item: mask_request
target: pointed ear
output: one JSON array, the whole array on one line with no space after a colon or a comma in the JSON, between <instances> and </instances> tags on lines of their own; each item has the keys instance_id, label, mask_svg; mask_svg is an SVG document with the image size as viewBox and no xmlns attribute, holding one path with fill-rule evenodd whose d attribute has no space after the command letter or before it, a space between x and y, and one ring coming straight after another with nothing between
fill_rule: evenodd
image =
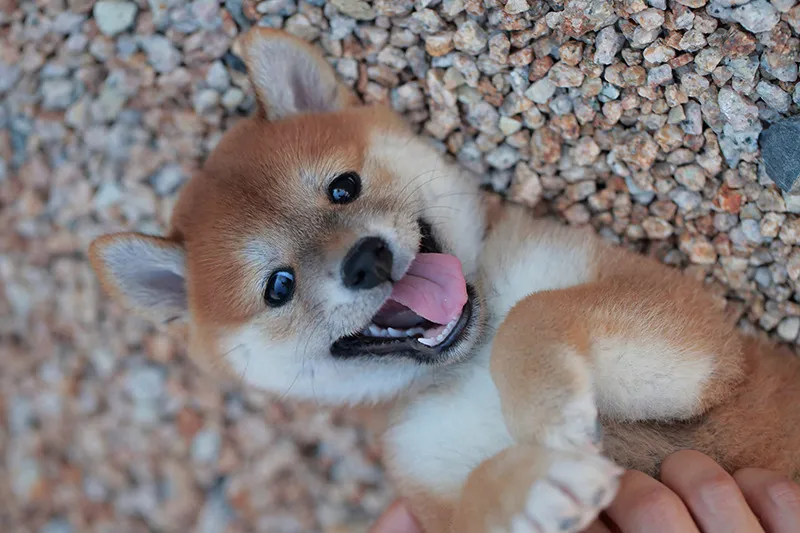
<instances>
[{"instance_id":1,"label":"pointed ear","mask_svg":"<svg viewBox=\"0 0 800 533\"><path fill-rule=\"evenodd\" d=\"M100 279L104 289L126 307L158 322L166 322L186 317L188 305L185 277L185 256L182 244L168 239L133 233L120 233L100 237L91 244L89 251L90 262Z\"/></svg>"},{"instance_id":2,"label":"pointed ear","mask_svg":"<svg viewBox=\"0 0 800 533\"><path fill-rule=\"evenodd\" d=\"M338 82L332 68L316 49L304 41L283 31L259 27L248 30L240 42L242 55L252 84L262 110L268 120L278 120L297 113L334 111L359 102L345 86Z\"/></svg>"}]
</instances>

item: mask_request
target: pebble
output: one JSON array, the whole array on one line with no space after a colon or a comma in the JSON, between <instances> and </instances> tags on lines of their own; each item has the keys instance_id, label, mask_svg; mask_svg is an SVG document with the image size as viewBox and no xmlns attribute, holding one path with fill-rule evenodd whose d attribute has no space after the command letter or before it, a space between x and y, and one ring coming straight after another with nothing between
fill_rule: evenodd
<instances>
[{"instance_id":1,"label":"pebble","mask_svg":"<svg viewBox=\"0 0 800 533\"><path fill-rule=\"evenodd\" d=\"M654 86L664 85L673 79L672 68L667 64L652 68L648 71L647 80L647 84Z\"/></svg>"},{"instance_id":2,"label":"pebble","mask_svg":"<svg viewBox=\"0 0 800 533\"><path fill-rule=\"evenodd\" d=\"M48 79L43 82L41 87L42 93L42 107L49 110L62 110L66 109L76 100L77 94L77 88L75 84L72 80L64 79Z\"/></svg>"},{"instance_id":3,"label":"pebble","mask_svg":"<svg viewBox=\"0 0 800 533\"><path fill-rule=\"evenodd\" d=\"M165 196L175 191L186 179L183 169L179 165L173 164L168 164L157 171L151 178L151 182L156 193L161 196Z\"/></svg>"},{"instance_id":4,"label":"pebble","mask_svg":"<svg viewBox=\"0 0 800 533\"><path fill-rule=\"evenodd\" d=\"M754 122L758 120L758 108L736 92L729 88L725 87L720 90L718 94L718 103L720 111L727 122L737 131L743 131L752 127Z\"/></svg>"},{"instance_id":5,"label":"pebble","mask_svg":"<svg viewBox=\"0 0 800 533\"><path fill-rule=\"evenodd\" d=\"M791 96L785 92L778 86L763 80L758 83L756 87L757 93L766 104L780 113L787 113L791 104Z\"/></svg>"},{"instance_id":6,"label":"pebble","mask_svg":"<svg viewBox=\"0 0 800 533\"><path fill-rule=\"evenodd\" d=\"M510 168L516 164L520 159L519 152L515 149L505 144L504 144L488 153L486 157L487 162L494 168L501 170L505 170Z\"/></svg>"},{"instance_id":7,"label":"pebble","mask_svg":"<svg viewBox=\"0 0 800 533\"><path fill-rule=\"evenodd\" d=\"M651 7L637 13L632 17L639 25L639 26L645 30L653 30L661 27L664 23L664 11Z\"/></svg>"},{"instance_id":8,"label":"pebble","mask_svg":"<svg viewBox=\"0 0 800 533\"><path fill-rule=\"evenodd\" d=\"M777 334L783 341L792 342L796 340L800 331L800 317L788 317L780 321L777 327Z\"/></svg>"},{"instance_id":9,"label":"pebble","mask_svg":"<svg viewBox=\"0 0 800 533\"><path fill-rule=\"evenodd\" d=\"M584 73L578 68L567 64L562 61L559 61L553 65L548 74L549 79L558 87L578 87L582 84L585 77Z\"/></svg>"},{"instance_id":10,"label":"pebble","mask_svg":"<svg viewBox=\"0 0 800 533\"><path fill-rule=\"evenodd\" d=\"M769 177L773 181L784 191L795 193L800 192L800 119L792 118L783 120L772 125L763 132L759 140L766 173Z\"/></svg>"},{"instance_id":11,"label":"pebble","mask_svg":"<svg viewBox=\"0 0 800 533\"><path fill-rule=\"evenodd\" d=\"M617 33L613 26L607 26L599 31L595 40L595 53L594 60L597 64L604 65L609 65L613 63L614 58L621 50L625 42L625 38L621 34Z\"/></svg>"},{"instance_id":12,"label":"pebble","mask_svg":"<svg viewBox=\"0 0 800 533\"><path fill-rule=\"evenodd\" d=\"M133 2L121 0L99 0L94 4L93 11L93 16L99 30L105 35L111 37L123 32L131 28L135 20L138 9L137 5Z\"/></svg>"},{"instance_id":13,"label":"pebble","mask_svg":"<svg viewBox=\"0 0 800 533\"><path fill-rule=\"evenodd\" d=\"M330 0L330 4L343 14L356 20L366 21L375 19L376 13L369 3L362 0Z\"/></svg>"},{"instance_id":14,"label":"pebble","mask_svg":"<svg viewBox=\"0 0 800 533\"><path fill-rule=\"evenodd\" d=\"M181 62L182 56L169 39L160 35L153 35L141 39L140 43L146 53L148 62L158 73L169 73L176 69Z\"/></svg>"},{"instance_id":15,"label":"pebble","mask_svg":"<svg viewBox=\"0 0 800 533\"><path fill-rule=\"evenodd\" d=\"M212 89L203 89L197 92L196 92L192 100L194 109L196 113L202 115L214 109L220 103L220 96L218 92Z\"/></svg>"},{"instance_id":16,"label":"pebble","mask_svg":"<svg viewBox=\"0 0 800 533\"><path fill-rule=\"evenodd\" d=\"M220 432L206 429L198 432L193 438L191 448L191 455L193 460L200 463L216 463L219 457L222 443Z\"/></svg>"},{"instance_id":17,"label":"pebble","mask_svg":"<svg viewBox=\"0 0 800 533\"><path fill-rule=\"evenodd\" d=\"M716 47L709 47L701 50L694 56L694 61L696 72L701 75L705 76L713 72L724 57L720 49Z\"/></svg>"},{"instance_id":18,"label":"pebble","mask_svg":"<svg viewBox=\"0 0 800 533\"><path fill-rule=\"evenodd\" d=\"M474 20L468 19L459 25L453 37L453 43L456 49L472 55L477 55L486 48L488 40L487 32Z\"/></svg>"},{"instance_id":19,"label":"pebble","mask_svg":"<svg viewBox=\"0 0 800 533\"><path fill-rule=\"evenodd\" d=\"M542 79L532 84L525 92L525 96L537 104L546 104L554 94L557 89L556 85L550 78L542 78Z\"/></svg>"},{"instance_id":20,"label":"pebble","mask_svg":"<svg viewBox=\"0 0 800 533\"><path fill-rule=\"evenodd\" d=\"M675 178L677 182L683 185L688 189L692 191L701 191L705 185L706 179L705 171L698 165L693 164L680 167L675 171Z\"/></svg>"},{"instance_id":21,"label":"pebble","mask_svg":"<svg viewBox=\"0 0 800 533\"><path fill-rule=\"evenodd\" d=\"M227 70L222 62L218 60L213 63L209 68L206 74L206 83L210 88L220 92L226 91L230 85L231 80Z\"/></svg>"},{"instance_id":22,"label":"pebble","mask_svg":"<svg viewBox=\"0 0 800 533\"><path fill-rule=\"evenodd\" d=\"M753 0L750 2L739 6L733 9L732 15L732 19L740 24L749 31L755 33L760 33L769 31L777 25L780 19L780 15L773 5L766 0Z\"/></svg>"}]
</instances>

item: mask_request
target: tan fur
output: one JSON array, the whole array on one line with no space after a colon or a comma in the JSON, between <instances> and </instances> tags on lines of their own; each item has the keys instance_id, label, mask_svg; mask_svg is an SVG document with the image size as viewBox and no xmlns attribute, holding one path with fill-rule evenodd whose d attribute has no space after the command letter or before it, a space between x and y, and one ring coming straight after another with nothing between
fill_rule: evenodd
<instances>
[{"instance_id":1,"label":"tan fur","mask_svg":"<svg viewBox=\"0 0 800 533\"><path fill-rule=\"evenodd\" d=\"M396 399L393 421L385 439L390 473L430 533L492 533L531 526L543 531L577 531L613 497L618 473L598 451L597 419L603 423L605 455L618 464L655 474L666 454L689 447L708 453L730 471L747 466L765 467L797 477L800 467L800 361L768 342L743 335L726 316L723 307L696 280L654 261L603 243L589 230L574 230L487 198L482 205L465 191L466 179L411 134L400 118L383 106L361 107L350 92L335 82L333 71L309 45L275 30L255 28L240 43L259 102L259 113L228 130L199 173L183 188L166 238L127 234L100 237L91 247L90 258L104 288L126 306L148 313L146 302L165 303L130 284L142 281L125 269L125 246L133 245L168 265L153 283L175 286L175 276L185 277L187 329L191 356L215 373L242 378L284 396L303 398L333 384L314 381L316 372L339 382L330 396L347 401ZM448 252L458 256L477 295L473 329L459 354L436 365L380 360L330 361L329 342L365 325L351 315L373 315L386 296L325 307L338 291L329 281L353 243L377 225L393 232L397 253L415 252L420 236L414 219L426 210ZM264 281L277 267L294 267L300 288L289 310L264 307ZM346 206L331 206L324 195L330 179L347 170L364 175L364 198ZM293 89L294 78L276 79L270 68L289 73L295 64L275 52L288 53L319 86L303 87L296 96L279 92ZM177 306L170 300L151 312L154 320L171 320ZM295 108L309 102L325 108L317 113ZM365 390L346 395L356 384ZM317 296L323 286L332 297Z\"/></svg>"}]
</instances>

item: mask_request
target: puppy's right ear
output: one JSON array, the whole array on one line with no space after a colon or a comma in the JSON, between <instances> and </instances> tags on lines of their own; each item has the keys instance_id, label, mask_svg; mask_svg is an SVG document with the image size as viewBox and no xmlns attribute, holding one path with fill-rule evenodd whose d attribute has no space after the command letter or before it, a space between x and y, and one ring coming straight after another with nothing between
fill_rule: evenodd
<instances>
[{"instance_id":1,"label":"puppy's right ear","mask_svg":"<svg viewBox=\"0 0 800 533\"><path fill-rule=\"evenodd\" d=\"M241 42L242 55L262 111L268 120L278 120L297 113L334 111L358 103L354 95L343 85L337 81L334 71L318 51L306 42L283 31L255 26L244 35Z\"/></svg>"},{"instance_id":2,"label":"puppy's right ear","mask_svg":"<svg viewBox=\"0 0 800 533\"><path fill-rule=\"evenodd\" d=\"M105 290L127 308L158 322L165 322L185 318L188 308L185 274L185 256L182 244L171 240L135 233L119 233L100 237L91 244L89 251L90 261Z\"/></svg>"}]
</instances>

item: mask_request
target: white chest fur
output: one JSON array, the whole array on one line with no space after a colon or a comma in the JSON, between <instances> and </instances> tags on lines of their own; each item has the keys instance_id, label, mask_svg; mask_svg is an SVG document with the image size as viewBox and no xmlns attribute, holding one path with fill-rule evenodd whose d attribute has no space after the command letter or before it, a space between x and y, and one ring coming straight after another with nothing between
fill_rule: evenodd
<instances>
[{"instance_id":1,"label":"white chest fur","mask_svg":"<svg viewBox=\"0 0 800 533\"><path fill-rule=\"evenodd\" d=\"M467 367L461 369L462 375L455 386L447 391L421 395L413 400L404 414L401 421L388 432L385 440L391 464L401 475L425 486L433 488L440 494L454 494L460 490L468 475L478 464L512 444L513 440L506 427L501 411L499 395L490 375L487 354L475 358Z\"/></svg>"}]
</instances>

